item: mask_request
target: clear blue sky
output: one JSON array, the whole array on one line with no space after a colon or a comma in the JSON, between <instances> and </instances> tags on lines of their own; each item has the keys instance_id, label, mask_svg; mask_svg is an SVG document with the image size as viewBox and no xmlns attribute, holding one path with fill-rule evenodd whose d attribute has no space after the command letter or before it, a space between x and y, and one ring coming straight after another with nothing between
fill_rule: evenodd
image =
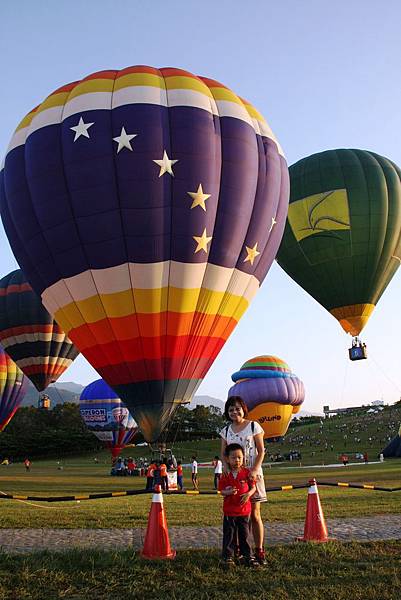
<instances>
[{"instance_id":1,"label":"clear blue sky","mask_svg":"<svg viewBox=\"0 0 401 600\"><path fill-rule=\"evenodd\" d=\"M74 0L57 2L41 0L3 0L0 4L2 79L0 99L0 151L4 153L14 128L26 113L59 86L105 68L120 68L137 64L178 67L219 80L250 101L263 113L284 148L289 164L312 153L330 148L348 147L369 149L386 156L401 165L401 89L399 77L401 5L398 0L350 0L330 3L319 0L264 0L245 2L234 0L196 1ZM307 394L303 409L319 412L323 404L344 406L381 399L390 403L398 400L401 392L400 345L401 323L400 314L401 272L397 273L363 332L370 355L369 361L350 363L347 358L348 338L334 319L298 286L275 264L254 301L217 359L198 392L224 399L231 383L230 376L246 359L259 354L275 354L285 360L305 383ZM81 356L62 379L87 384L98 376ZM0 234L0 276L17 267L2 228Z\"/></svg>"}]
</instances>

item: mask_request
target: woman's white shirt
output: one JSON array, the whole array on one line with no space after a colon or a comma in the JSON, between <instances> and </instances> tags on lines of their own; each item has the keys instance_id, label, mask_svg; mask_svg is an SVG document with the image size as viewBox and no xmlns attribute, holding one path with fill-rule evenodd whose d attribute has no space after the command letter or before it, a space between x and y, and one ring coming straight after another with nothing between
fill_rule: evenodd
<instances>
[{"instance_id":1,"label":"woman's white shirt","mask_svg":"<svg viewBox=\"0 0 401 600\"><path fill-rule=\"evenodd\" d=\"M244 463L247 468L252 468L255 463L257 455L257 450L254 436L265 432L257 421L250 421L240 432L233 432L231 424L225 427L221 430L220 435L226 442L228 444L236 443L242 446L244 450ZM252 422L253 424L253 432L252 429Z\"/></svg>"}]
</instances>

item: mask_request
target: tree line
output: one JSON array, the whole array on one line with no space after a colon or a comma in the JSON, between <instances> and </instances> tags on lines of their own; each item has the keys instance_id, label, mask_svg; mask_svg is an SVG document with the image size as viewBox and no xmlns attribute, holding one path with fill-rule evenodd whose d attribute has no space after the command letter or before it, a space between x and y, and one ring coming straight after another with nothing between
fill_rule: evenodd
<instances>
[{"instance_id":1,"label":"tree line","mask_svg":"<svg viewBox=\"0 0 401 600\"><path fill-rule=\"evenodd\" d=\"M99 451L105 446L89 431L80 416L79 407L76 403L65 403L54 406L51 410L39 409L33 406L20 408L7 427L0 435L0 457L15 460L22 460L27 457L32 458L61 457ZM184 406L180 406L176 411L167 429L163 435L163 441L170 442L217 438L225 422L220 409L215 407L197 406L191 410ZM143 441L143 436L139 433L133 443L139 443Z\"/></svg>"}]
</instances>

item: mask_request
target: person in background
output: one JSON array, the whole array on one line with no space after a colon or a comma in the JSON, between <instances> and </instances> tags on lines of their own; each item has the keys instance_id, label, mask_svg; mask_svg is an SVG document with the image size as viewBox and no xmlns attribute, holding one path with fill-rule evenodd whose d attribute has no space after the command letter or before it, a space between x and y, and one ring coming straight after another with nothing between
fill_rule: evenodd
<instances>
[{"instance_id":1,"label":"person in background","mask_svg":"<svg viewBox=\"0 0 401 600\"><path fill-rule=\"evenodd\" d=\"M223 471L223 467L222 462L219 456L215 456L212 465L213 463L214 469L214 489L217 490L218 488L218 484L221 477Z\"/></svg>"},{"instance_id":2,"label":"person in background","mask_svg":"<svg viewBox=\"0 0 401 600\"><path fill-rule=\"evenodd\" d=\"M259 567L259 564L252 555L250 539L250 526L251 504L250 499L256 492L255 480L252 478L250 470L244 467L244 451L241 445L233 443L226 445L225 454L228 470L220 479L218 488L224 498L223 507L223 544L222 557L227 567L234 564L235 553L238 543L241 557L239 562L251 567Z\"/></svg>"},{"instance_id":3,"label":"person in background","mask_svg":"<svg viewBox=\"0 0 401 600\"><path fill-rule=\"evenodd\" d=\"M161 488L162 484L161 473L160 469L161 461L157 460L155 462L155 468L153 474L153 487L154 489L156 485L160 485Z\"/></svg>"},{"instance_id":4,"label":"person in background","mask_svg":"<svg viewBox=\"0 0 401 600\"><path fill-rule=\"evenodd\" d=\"M244 449L244 464L249 470L256 483L256 490L251 500L251 523L255 547L255 559L262 565L266 564L264 545L264 527L260 511L260 504L267 501L262 465L265 452L263 440L264 431L257 421L250 421L246 418L248 414L248 410L242 398L238 396L232 396L226 401L224 414L229 423L220 433L221 439L221 459L223 463L223 472L227 470L225 449L228 444L237 443Z\"/></svg>"},{"instance_id":5,"label":"person in background","mask_svg":"<svg viewBox=\"0 0 401 600\"><path fill-rule=\"evenodd\" d=\"M168 491L168 483L167 470L167 466L164 460L164 458L161 462L159 469L160 471L161 486L163 491Z\"/></svg>"},{"instance_id":6,"label":"person in background","mask_svg":"<svg viewBox=\"0 0 401 600\"><path fill-rule=\"evenodd\" d=\"M152 491L153 490L154 480L154 472L156 468L156 464L152 461L147 468L146 473L146 488L144 488L148 491Z\"/></svg>"},{"instance_id":7,"label":"person in background","mask_svg":"<svg viewBox=\"0 0 401 600\"><path fill-rule=\"evenodd\" d=\"M24 465L27 472L31 471L30 470L31 464L31 462L27 457L24 461Z\"/></svg>"},{"instance_id":8,"label":"person in background","mask_svg":"<svg viewBox=\"0 0 401 600\"><path fill-rule=\"evenodd\" d=\"M177 485L178 489L182 491L183 489L183 469L181 461L178 461L177 464Z\"/></svg>"},{"instance_id":9,"label":"person in background","mask_svg":"<svg viewBox=\"0 0 401 600\"><path fill-rule=\"evenodd\" d=\"M128 460L127 465L128 475L133 475L133 472L135 468L136 470L136 465L132 457L131 456Z\"/></svg>"},{"instance_id":10,"label":"person in background","mask_svg":"<svg viewBox=\"0 0 401 600\"><path fill-rule=\"evenodd\" d=\"M368 464L368 453L365 451L363 455L364 463L367 464Z\"/></svg>"},{"instance_id":11,"label":"person in background","mask_svg":"<svg viewBox=\"0 0 401 600\"><path fill-rule=\"evenodd\" d=\"M195 490L199 490L198 481L198 463L196 459L196 456L192 456L191 475L192 482L194 491Z\"/></svg>"}]
</instances>

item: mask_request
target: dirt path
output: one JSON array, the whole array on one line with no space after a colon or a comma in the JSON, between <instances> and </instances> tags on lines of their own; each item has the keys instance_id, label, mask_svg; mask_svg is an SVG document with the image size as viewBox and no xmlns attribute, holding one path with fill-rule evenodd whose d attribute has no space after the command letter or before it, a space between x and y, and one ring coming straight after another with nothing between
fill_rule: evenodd
<instances>
[{"instance_id":1,"label":"dirt path","mask_svg":"<svg viewBox=\"0 0 401 600\"><path fill-rule=\"evenodd\" d=\"M133 529L0 529L0 550L10 553L25 553L40 550L62 551L73 548L84 548L121 549L131 546L135 549L141 549L146 529L140 528ZM392 539L401 539L401 515L380 515L375 517L332 519L328 519L327 524L330 536L341 541L372 541ZM219 548L221 544L221 527L170 527L169 531L171 544L175 549L204 548ZM296 537L303 535L303 522L284 523L266 523L266 546L293 543Z\"/></svg>"}]
</instances>

